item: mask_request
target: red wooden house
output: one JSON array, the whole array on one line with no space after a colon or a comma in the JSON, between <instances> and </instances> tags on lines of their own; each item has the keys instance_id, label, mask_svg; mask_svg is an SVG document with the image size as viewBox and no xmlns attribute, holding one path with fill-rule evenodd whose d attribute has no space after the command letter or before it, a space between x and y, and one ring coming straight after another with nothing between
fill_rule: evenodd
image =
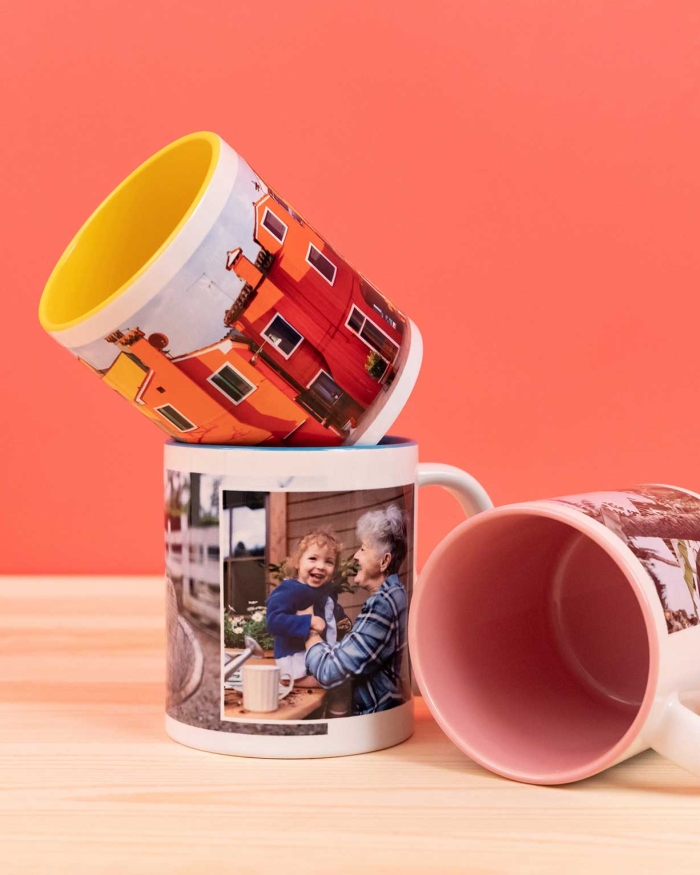
<instances>
[{"instance_id":1,"label":"red wooden house","mask_svg":"<svg viewBox=\"0 0 700 875\"><path fill-rule=\"evenodd\" d=\"M253 340L292 389L294 400L327 426L334 426L346 434L394 375L406 319L318 235L297 213L270 191L255 204L254 240L263 248L254 265L238 248L228 252L227 267L244 280L245 286L224 320L235 332Z\"/></svg>"}]
</instances>

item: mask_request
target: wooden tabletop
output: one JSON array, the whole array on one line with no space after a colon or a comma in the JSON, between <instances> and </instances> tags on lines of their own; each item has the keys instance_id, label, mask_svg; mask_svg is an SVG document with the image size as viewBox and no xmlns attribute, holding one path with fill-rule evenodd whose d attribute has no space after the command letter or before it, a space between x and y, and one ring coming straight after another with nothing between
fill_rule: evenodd
<instances>
[{"instance_id":1,"label":"wooden tabletop","mask_svg":"<svg viewBox=\"0 0 700 875\"><path fill-rule=\"evenodd\" d=\"M379 872L590 873L697 872L700 867L700 780L650 752L583 783L558 788L536 787L509 782L476 767L445 738L418 699L416 733L410 741L390 750L354 757L308 761L276 761L217 756L178 746L163 731L164 632L163 583L154 578L0 578L0 873L235 873L255 875L336 872Z\"/></svg>"}]
</instances>

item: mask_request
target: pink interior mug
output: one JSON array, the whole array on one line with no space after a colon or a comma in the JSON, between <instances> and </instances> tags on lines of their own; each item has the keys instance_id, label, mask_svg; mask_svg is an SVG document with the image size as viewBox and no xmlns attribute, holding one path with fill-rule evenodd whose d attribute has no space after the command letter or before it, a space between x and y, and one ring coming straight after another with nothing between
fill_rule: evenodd
<instances>
[{"instance_id":1,"label":"pink interior mug","mask_svg":"<svg viewBox=\"0 0 700 875\"><path fill-rule=\"evenodd\" d=\"M677 488L654 485L619 492L597 493L504 506L485 512L459 526L439 545L426 564L415 592L409 623L410 652L417 679L434 716L453 742L481 765L511 779L537 784L559 784L584 779L651 747L695 774L700 774L700 717L687 707L688 698L700 689L700 496Z\"/></svg>"}]
</instances>

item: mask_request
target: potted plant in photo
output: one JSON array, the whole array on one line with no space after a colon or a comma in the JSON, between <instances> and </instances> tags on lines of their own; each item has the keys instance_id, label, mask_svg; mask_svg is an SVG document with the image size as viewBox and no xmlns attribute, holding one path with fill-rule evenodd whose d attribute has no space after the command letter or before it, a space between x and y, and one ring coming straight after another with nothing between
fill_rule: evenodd
<instances>
[{"instance_id":1,"label":"potted plant in photo","mask_svg":"<svg viewBox=\"0 0 700 875\"><path fill-rule=\"evenodd\" d=\"M249 602L249 613L245 615L236 615L230 608L224 618L224 648L241 649L245 647L245 636L249 637L256 641L265 652L265 656L272 656L274 640L267 630L266 623L266 608L259 606L257 602Z\"/></svg>"},{"instance_id":2,"label":"potted plant in photo","mask_svg":"<svg viewBox=\"0 0 700 875\"><path fill-rule=\"evenodd\" d=\"M387 369L388 365L387 361L375 351L371 350L368 355L365 364L365 369L369 375L369 376L378 381L383 377Z\"/></svg>"}]
</instances>

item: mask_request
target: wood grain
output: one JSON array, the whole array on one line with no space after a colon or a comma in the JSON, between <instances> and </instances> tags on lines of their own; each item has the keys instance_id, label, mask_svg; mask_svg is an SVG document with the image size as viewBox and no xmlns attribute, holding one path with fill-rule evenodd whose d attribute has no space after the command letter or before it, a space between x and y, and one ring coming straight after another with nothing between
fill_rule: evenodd
<instances>
[{"instance_id":1,"label":"wood grain","mask_svg":"<svg viewBox=\"0 0 700 875\"><path fill-rule=\"evenodd\" d=\"M163 732L164 606L162 581L152 578L1 578L0 593L0 871L10 873L286 873L359 872L596 873L697 872L700 865L700 781L650 752L581 784L557 788L534 787L508 782L475 766L443 736L419 699L415 737L394 749L356 757L310 761L272 761L216 756L171 743Z\"/></svg>"}]
</instances>

